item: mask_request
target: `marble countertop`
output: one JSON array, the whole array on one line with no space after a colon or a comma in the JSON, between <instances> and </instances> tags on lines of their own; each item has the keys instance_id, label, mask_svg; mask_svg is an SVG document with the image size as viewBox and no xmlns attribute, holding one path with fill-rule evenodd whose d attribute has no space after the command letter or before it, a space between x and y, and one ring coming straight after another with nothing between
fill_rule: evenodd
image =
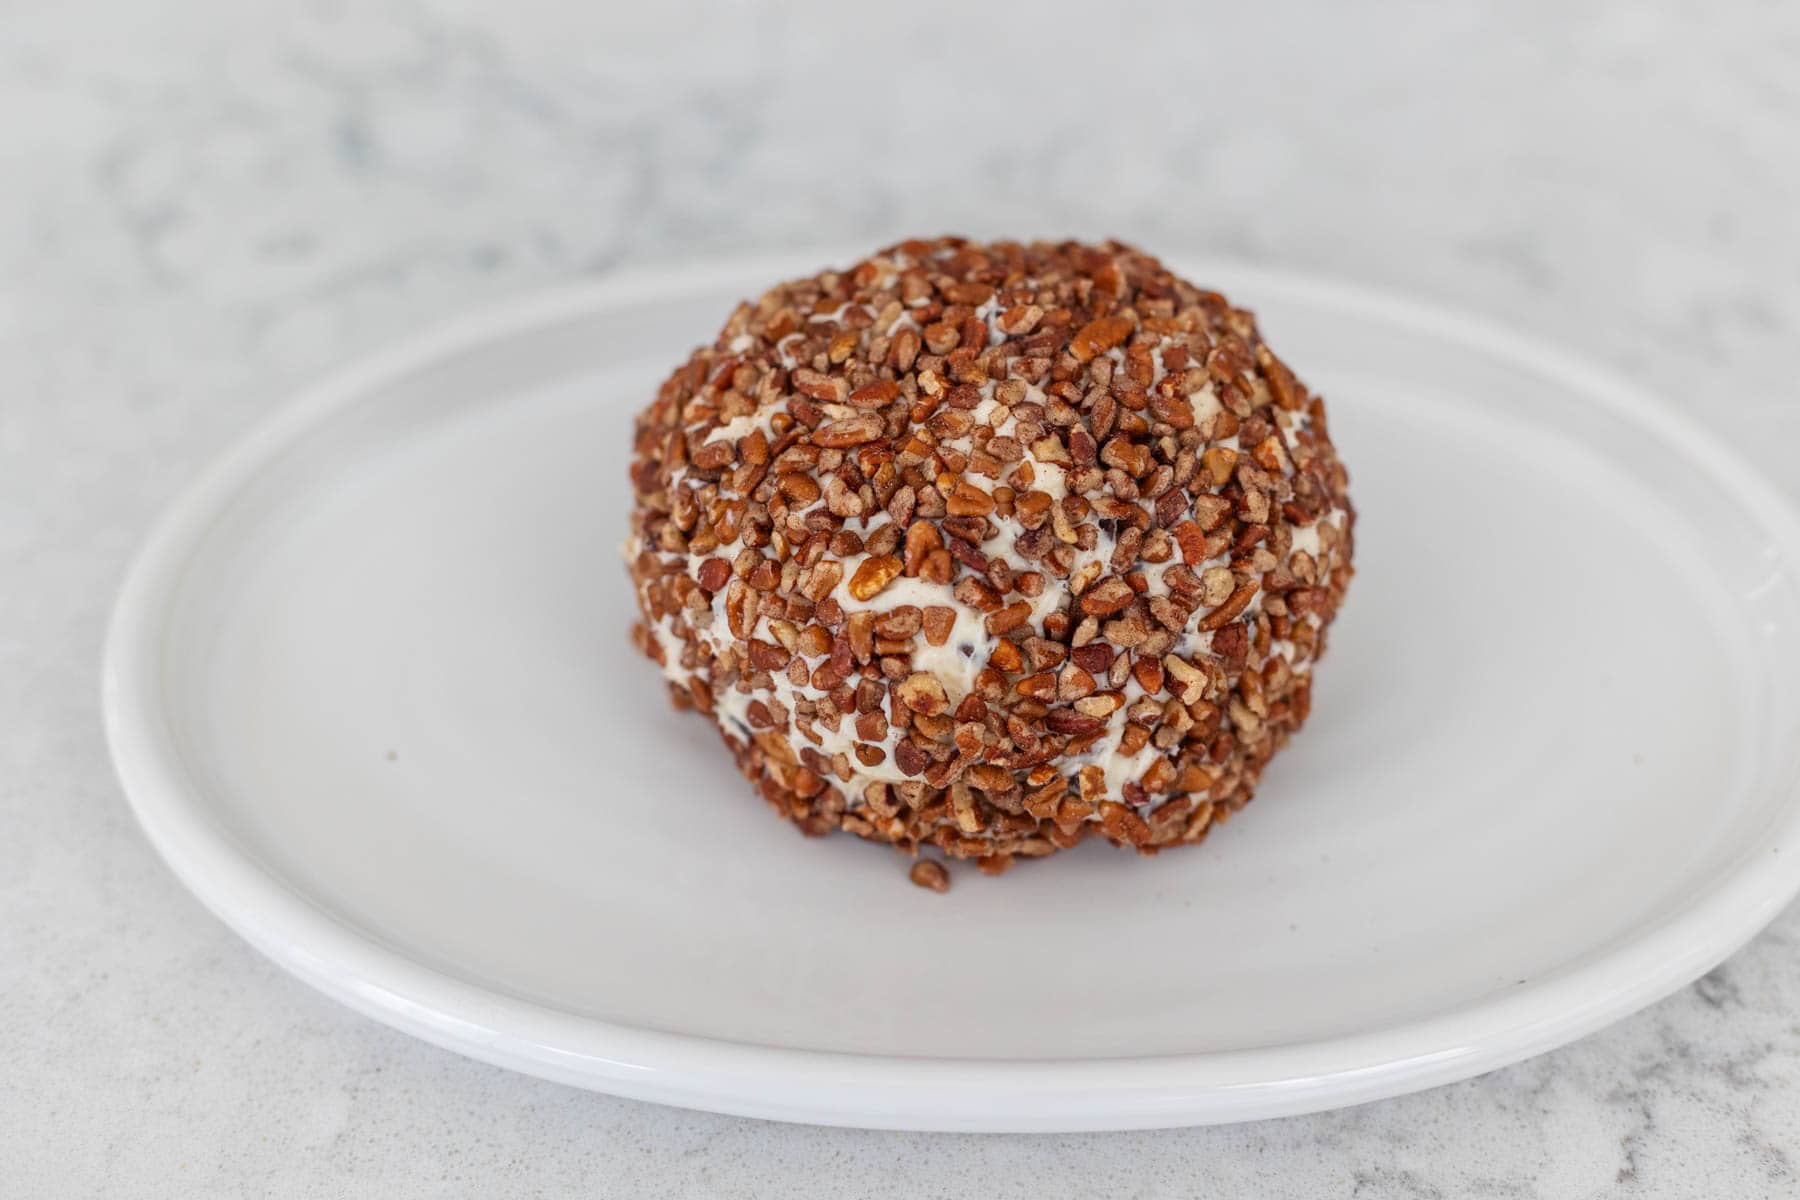
<instances>
[{"instance_id":1,"label":"marble countertop","mask_svg":"<svg viewBox=\"0 0 1800 1200\"><path fill-rule=\"evenodd\" d=\"M1012 12L930 1L866 12L828 2L631 5L316 2L268 12L223 0L173 0L159 5L14 6L0 44L0 697L0 1195L95 1195L955 1195L1762 1196L1800 1193L1800 909L1691 988L1581 1043L1465 1084L1345 1111L1237 1127L1101 1136L935 1136L788 1127L629 1103L512 1075L428 1047L341 1009L279 972L200 909L154 856L127 813L105 757L95 687L103 618L128 556L159 504L284 393L346 359L457 311L616 266L815 243L868 244L918 231L1108 234L1389 286L1494 316L1598 359L1718 420L1743 452L1800 495L1800 10L1767 5L1233 6L1210 18L1187 7L1038 3Z\"/></svg>"}]
</instances>

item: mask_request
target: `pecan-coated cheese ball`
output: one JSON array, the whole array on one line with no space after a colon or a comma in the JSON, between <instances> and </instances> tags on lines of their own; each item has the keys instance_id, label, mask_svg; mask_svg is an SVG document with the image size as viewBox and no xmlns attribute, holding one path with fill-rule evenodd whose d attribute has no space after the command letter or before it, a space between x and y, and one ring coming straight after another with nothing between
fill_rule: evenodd
<instances>
[{"instance_id":1,"label":"pecan-coated cheese ball","mask_svg":"<svg viewBox=\"0 0 1800 1200\"><path fill-rule=\"evenodd\" d=\"M914 851L926 843L992 870L1099 835L1146 852L1198 839L1248 800L1264 766L1309 713L1311 673L1350 578L1353 513L1321 405L1262 341L1252 317L1128 246L946 240L905 242L845 269L783 284L734 312L717 338L677 369L636 422L629 563L643 617L635 637L668 678L676 705L706 714L766 801L809 834L841 829Z\"/></svg>"}]
</instances>

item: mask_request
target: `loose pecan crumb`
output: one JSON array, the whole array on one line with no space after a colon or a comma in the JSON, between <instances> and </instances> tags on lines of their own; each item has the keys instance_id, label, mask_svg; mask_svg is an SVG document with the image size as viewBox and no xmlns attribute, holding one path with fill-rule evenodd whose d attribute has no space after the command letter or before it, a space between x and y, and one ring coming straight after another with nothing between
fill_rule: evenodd
<instances>
[{"instance_id":1,"label":"loose pecan crumb","mask_svg":"<svg viewBox=\"0 0 1800 1200\"><path fill-rule=\"evenodd\" d=\"M951 883L950 875L942 863L931 859L921 859L913 864L909 873L910 881L920 887L939 893L945 893L950 889Z\"/></svg>"}]
</instances>

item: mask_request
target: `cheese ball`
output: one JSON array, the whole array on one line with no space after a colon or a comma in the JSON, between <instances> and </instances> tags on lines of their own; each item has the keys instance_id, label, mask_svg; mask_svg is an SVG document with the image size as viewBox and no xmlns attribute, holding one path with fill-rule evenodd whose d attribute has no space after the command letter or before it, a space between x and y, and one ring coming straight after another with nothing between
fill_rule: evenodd
<instances>
[{"instance_id":1,"label":"cheese ball","mask_svg":"<svg viewBox=\"0 0 1800 1200\"><path fill-rule=\"evenodd\" d=\"M843 830L915 853L928 845L992 871L1099 836L1146 853L1196 841L1249 800L1265 766L1309 715L1312 672L1352 574L1353 512L1322 404L1263 341L1252 316L1125 244L978 242L948 238L903 242L846 268L779 285L733 312L714 341L691 354L636 419L628 564L642 615L634 639L666 676L674 703L714 722L740 769L775 811L811 835Z\"/></svg>"}]
</instances>

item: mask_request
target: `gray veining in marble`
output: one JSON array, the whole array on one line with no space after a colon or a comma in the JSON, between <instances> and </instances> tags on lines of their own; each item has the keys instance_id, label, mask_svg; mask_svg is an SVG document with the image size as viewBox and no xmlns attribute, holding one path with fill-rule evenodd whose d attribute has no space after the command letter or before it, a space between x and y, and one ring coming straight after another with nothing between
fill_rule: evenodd
<instances>
[{"instance_id":1,"label":"gray veining in marble","mask_svg":"<svg viewBox=\"0 0 1800 1200\"><path fill-rule=\"evenodd\" d=\"M203 912L147 849L111 780L97 719L96 672L103 617L128 555L156 507L285 391L353 355L461 309L617 265L822 242L866 244L916 231L1111 233L1387 285L1486 313L1596 357L1722 421L1747 455L1800 494L1800 9L1772 4L1116 5L1043 2L1009 12L965 3L580 5L537 0L264 6L220 0L57 6L14 0L0 12L0 1195L964 1195L1751 1196L1800 1194L1800 917L1795 909L1696 986L1572 1047L1462 1085L1342 1112L1240 1127L1108 1136L948 1137L785 1127L632 1104L518 1077L453 1057L349 1014L285 977Z\"/></svg>"}]
</instances>

